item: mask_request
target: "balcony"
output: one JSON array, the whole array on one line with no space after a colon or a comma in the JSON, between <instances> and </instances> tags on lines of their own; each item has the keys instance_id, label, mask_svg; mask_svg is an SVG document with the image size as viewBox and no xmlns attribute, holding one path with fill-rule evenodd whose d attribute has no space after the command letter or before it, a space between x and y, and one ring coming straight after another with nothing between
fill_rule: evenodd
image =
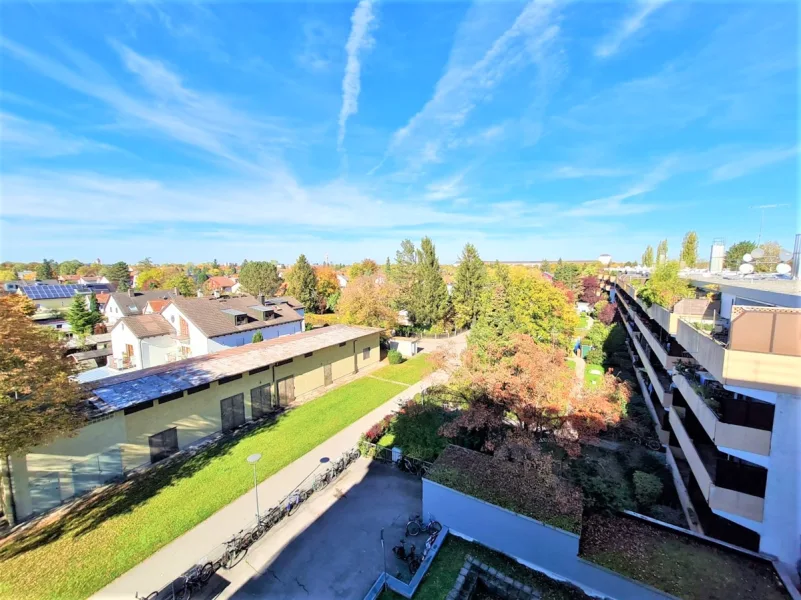
<instances>
[{"instance_id":1,"label":"balcony","mask_svg":"<svg viewBox=\"0 0 801 600\"><path fill-rule=\"evenodd\" d=\"M704 498L711 509L717 513L725 513L741 517L757 524L762 522L764 507L764 491L767 470L731 462L725 459L723 454L718 452L712 447L700 445L696 446L688 434L684 424L677 411L673 410L669 412L669 421L674 435L698 485Z\"/></svg>"},{"instance_id":2,"label":"balcony","mask_svg":"<svg viewBox=\"0 0 801 600\"><path fill-rule=\"evenodd\" d=\"M745 400L736 399L732 393L722 390L721 395L714 398L706 396L712 395L697 380L693 381L690 374L684 375L676 373L672 379L678 390L712 442L718 446L769 457L772 433L767 418L745 416L741 424L726 422L735 418L736 413L749 415L749 411L738 410L739 406L753 404ZM773 406L755 402L762 413L770 413L770 423L772 424Z\"/></svg>"},{"instance_id":3,"label":"balcony","mask_svg":"<svg viewBox=\"0 0 801 600\"><path fill-rule=\"evenodd\" d=\"M639 337L638 333L634 332L631 337L633 343L636 349L642 364L648 374L649 380L653 387L654 393L656 394L664 408L669 408L672 404L672 395L670 386L671 382L670 378L657 370L650 360L646 351Z\"/></svg>"},{"instance_id":4,"label":"balcony","mask_svg":"<svg viewBox=\"0 0 801 600\"><path fill-rule=\"evenodd\" d=\"M722 385L764 390L801 396L801 342L801 309L735 306L732 310L732 318L727 329L711 321L691 322L681 317L675 339Z\"/></svg>"},{"instance_id":5,"label":"balcony","mask_svg":"<svg viewBox=\"0 0 801 600\"><path fill-rule=\"evenodd\" d=\"M640 388L643 399L654 423L658 438L663 445L668 444L669 435L669 431L664 428L667 422L666 416L666 412L662 406L652 400L652 395L648 390L647 385L639 369L633 369ZM632 361L632 363L636 363L634 352L629 343L627 341L627 350Z\"/></svg>"}]
</instances>

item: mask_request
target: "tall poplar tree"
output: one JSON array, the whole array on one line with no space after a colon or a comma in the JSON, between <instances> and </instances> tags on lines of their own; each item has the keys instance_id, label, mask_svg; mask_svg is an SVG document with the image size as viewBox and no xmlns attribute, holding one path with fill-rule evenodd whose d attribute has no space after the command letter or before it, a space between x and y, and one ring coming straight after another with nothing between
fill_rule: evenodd
<instances>
[{"instance_id":1,"label":"tall poplar tree","mask_svg":"<svg viewBox=\"0 0 801 600\"><path fill-rule=\"evenodd\" d=\"M682 243L681 257L681 261L687 268L693 268L696 266L698 259L698 238L696 232L690 231L685 236Z\"/></svg>"},{"instance_id":2,"label":"tall poplar tree","mask_svg":"<svg viewBox=\"0 0 801 600\"><path fill-rule=\"evenodd\" d=\"M648 245L642 256L642 265L646 267L652 267L654 263L654 254L652 246Z\"/></svg>"}]
</instances>

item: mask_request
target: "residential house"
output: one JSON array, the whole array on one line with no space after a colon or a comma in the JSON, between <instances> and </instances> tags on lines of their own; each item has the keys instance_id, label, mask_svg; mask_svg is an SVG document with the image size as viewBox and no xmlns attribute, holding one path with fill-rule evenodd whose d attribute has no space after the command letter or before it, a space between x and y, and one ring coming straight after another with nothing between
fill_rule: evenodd
<instances>
[{"instance_id":1,"label":"residential house","mask_svg":"<svg viewBox=\"0 0 801 600\"><path fill-rule=\"evenodd\" d=\"M148 302L152 300L168 300L174 298L179 295L175 290L159 290L137 291L131 289L126 292L117 292L111 294L105 307L103 313L110 327L114 325L122 317L145 314L145 309Z\"/></svg>"},{"instance_id":2,"label":"residential house","mask_svg":"<svg viewBox=\"0 0 801 600\"><path fill-rule=\"evenodd\" d=\"M348 280L346 276L342 273L337 273L336 275L338 282L340 288L344 288L347 286Z\"/></svg>"},{"instance_id":3,"label":"residential house","mask_svg":"<svg viewBox=\"0 0 801 600\"><path fill-rule=\"evenodd\" d=\"M328 327L194 358L178 363L170 363L84 384L91 397L86 406L88 421L76 434L10 457L14 516L20 521L48 511L134 469L156 462L221 432L229 432L249 422L267 418L275 411L307 398L318 390L379 361L380 329L343 325ZM158 334L157 315L152 313L148 331Z\"/></svg>"},{"instance_id":4,"label":"residential house","mask_svg":"<svg viewBox=\"0 0 801 600\"><path fill-rule=\"evenodd\" d=\"M81 276L76 274L74 275L59 275L57 279L60 283L71 284L78 284Z\"/></svg>"},{"instance_id":5,"label":"residential house","mask_svg":"<svg viewBox=\"0 0 801 600\"><path fill-rule=\"evenodd\" d=\"M212 276L203 284L209 292L217 292L221 294L229 294L233 293L233 288L236 283L233 279L223 276Z\"/></svg>"},{"instance_id":6,"label":"residential house","mask_svg":"<svg viewBox=\"0 0 801 600\"><path fill-rule=\"evenodd\" d=\"M304 330L304 308L293 298L274 298L266 300L250 296L234 298L185 298L177 296L170 300L156 300L167 304L159 311L147 311L147 305L142 314L123 317L116 322L112 330L113 358L109 364L116 369L140 369L197 356L251 343L256 331L260 331L264 340L299 333Z\"/></svg>"},{"instance_id":7,"label":"residential house","mask_svg":"<svg viewBox=\"0 0 801 600\"><path fill-rule=\"evenodd\" d=\"M107 284L112 283L104 276L82 276L78 279L77 283L81 285L96 284Z\"/></svg>"},{"instance_id":8,"label":"residential house","mask_svg":"<svg viewBox=\"0 0 801 600\"><path fill-rule=\"evenodd\" d=\"M68 284L49 284L38 282L19 286L16 293L27 296L36 306L38 310L52 310L67 309L71 303L74 295L86 295L90 294L90 289L84 285Z\"/></svg>"}]
</instances>

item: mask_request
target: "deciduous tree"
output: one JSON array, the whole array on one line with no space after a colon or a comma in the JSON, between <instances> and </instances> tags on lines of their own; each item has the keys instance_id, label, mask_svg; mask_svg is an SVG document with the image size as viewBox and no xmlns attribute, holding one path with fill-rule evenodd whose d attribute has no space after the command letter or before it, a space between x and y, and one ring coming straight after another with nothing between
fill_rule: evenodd
<instances>
[{"instance_id":1,"label":"deciduous tree","mask_svg":"<svg viewBox=\"0 0 801 600\"><path fill-rule=\"evenodd\" d=\"M292 268L286 276L288 294L295 297L309 310L314 311L318 311L317 297L317 282L315 271L306 259L305 255L301 254Z\"/></svg>"},{"instance_id":2,"label":"deciduous tree","mask_svg":"<svg viewBox=\"0 0 801 600\"><path fill-rule=\"evenodd\" d=\"M38 280L55 279L56 277L56 265L55 261L47 259L43 259L42 263L39 264L36 269L36 277Z\"/></svg>"},{"instance_id":3,"label":"deciduous tree","mask_svg":"<svg viewBox=\"0 0 801 600\"><path fill-rule=\"evenodd\" d=\"M278 276L277 266L274 263L265 261L250 261L240 270L240 282L241 286L245 292L254 295L263 294L266 296L273 296L281 284L281 280Z\"/></svg>"},{"instance_id":4,"label":"deciduous tree","mask_svg":"<svg viewBox=\"0 0 801 600\"><path fill-rule=\"evenodd\" d=\"M327 266L314 268L317 281L317 292L318 304L321 313L327 310L333 310L332 306L336 306L340 289L336 273L331 267Z\"/></svg>"},{"instance_id":5,"label":"deciduous tree","mask_svg":"<svg viewBox=\"0 0 801 600\"><path fill-rule=\"evenodd\" d=\"M579 297L584 302L595 304L600 296L600 282L596 276L589 276L582 278L581 283L582 290Z\"/></svg>"},{"instance_id":6,"label":"deciduous tree","mask_svg":"<svg viewBox=\"0 0 801 600\"><path fill-rule=\"evenodd\" d=\"M163 283L163 287L168 290L177 289L182 296L189 297L195 295L197 291L197 287L194 280L185 273L178 273L166 279Z\"/></svg>"},{"instance_id":7,"label":"deciduous tree","mask_svg":"<svg viewBox=\"0 0 801 600\"><path fill-rule=\"evenodd\" d=\"M493 360L480 360L469 347L463 359L464 369L453 388L454 392L468 402L468 409L443 427L443 433L453 438L467 432L479 433L483 441L484 449L492 451L501 446L511 432L528 436L533 440L552 439L574 454L580 453L580 442L593 439L608 426L616 423L624 413L630 394L628 386L607 374L598 386L588 390L576 380L574 370L566 363L564 351L546 344L539 344L531 336L514 335L511 345L488 349ZM509 415L515 421L514 427L508 424Z\"/></svg>"},{"instance_id":8,"label":"deciduous tree","mask_svg":"<svg viewBox=\"0 0 801 600\"><path fill-rule=\"evenodd\" d=\"M350 267L350 274L351 278L356 278L368 275L375 275L380 270L378 265L374 260L367 258L362 261L354 264Z\"/></svg>"},{"instance_id":9,"label":"deciduous tree","mask_svg":"<svg viewBox=\"0 0 801 600\"><path fill-rule=\"evenodd\" d=\"M457 269L452 297L455 316L455 325L460 328L470 325L476 321L481 311L482 299L487 283L487 276L486 267L475 248L472 244L466 244L459 259L460 263Z\"/></svg>"},{"instance_id":10,"label":"deciduous tree","mask_svg":"<svg viewBox=\"0 0 801 600\"><path fill-rule=\"evenodd\" d=\"M781 245L777 242L765 242L758 247L764 252L764 256L756 262L755 267L756 272L766 273L770 273L775 271L776 264L779 262L779 255L781 251Z\"/></svg>"},{"instance_id":11,"label":"deciduous tree","mask_svg":"<svg viewBox=\"0 0 801 600\"><path fill-rule=\"evenodd\" d=\"M698 258L698 238L695 231L690 231L685 234L682 244L681 255L681 261L687 268L695 268Z\"/></svg>"},{"instance_id":12,"label":"deciduous tree","mask_svg":"<svg viewBox=\"0 0 801 600\"><path fill-rule=\"evenodd\" d=\"M654 254L652 246L648 245L642 256L641 262L643 266L648 267L652 267L654 263Z\"/></svg>"},{"instance_id":13,"label":"deciduous tree","mask_svg":"<svg viewBox=\"0 0 801 600\"><path fill-rule=\"evenodd\" d=\"M656 260L657 264L661 264L666 262L668 258L668 243L666 238L658 244L656 256Z\"/></svg>"},{"instance_id":14,"label":"deciduous tree","mask_svg":"<svg viewBox=\"0 0 801 600\"><path fill-rule=\"evenodd\" d=\"M563 263L560 258L560 262L554 270L553 276L555 282L561 283L575 295L581 292L581 269L578 265L571 263Z\"/></svg>"},{"instance_id":15,"label":"deciduous tree","mask_svg":"<svg viewBox=\"0 0 801 600\"><path fill-rule=\"evenodd\" d=\"M550 262L546 259L545 259L541 262L540 269L543 272L551 273L551 266Z\"/></svg>"},{"instance_id":16,"label":"deciduous tree","mask_svg":"<svg viewBox=\"0 0 801 600\"><path fill-rule=\"evenodd\" d=\"M515 331L529 335L542 342L552 343L554 335L559 346L566 346L570 341L578 324L579 320L572 302L570 302L563 291L552 285L535 270L513 267L509 271L509 284L506 291L510 302Z\"/></svg>"},{"instance_id":17,"label":"deciduous tree","mask_svg":"<svg viewBox=\"0 0 801 600\"><path fill-rule=\"evenodd\" d=\"M695 298L695 288L686 280L679 277L679 271L680 267L678 261L668 261L657 265L646 284L638 291L637 296L648 306L654 303L658 304L668 309L672 308L681 298Z\"/></svg>"},{"instance_id":18,"label":"deciduous tree","mask_svg":"<svg viewBox=\"0 0 801 600\"><path fill-rule=\"evenodd\" d=\"M397 323L397 312L393 307L396 299L397 289L393 283L376 284L373 276L364 276L350 281L347 286L342 292L336 308L337 313L343 323L385 328L393 328Z\"/></svg>"},{"instance_id":19,"label":"deciduous tree","mask_svg":"<svg viewBox=\"0 0 801 600\"><path fill-rule=\"evenodd\" d=\"M66 275L73 275L77 274L77 270L84 264L81 261L73 259L75 260L68 260L60 263L59 268L59 275L65 276Z\"/></svg>"},{"instance_id":20,"label":"deciduous tree","mask_svg":"<svg viewBox=\"0 0 801 600\"><path fill-rule=\"evenodd\" d=\"M17 275L14 271L7 269L2 269L0 272L0 281L13 281L17 279Z\"/></svg>"}]
</instances>

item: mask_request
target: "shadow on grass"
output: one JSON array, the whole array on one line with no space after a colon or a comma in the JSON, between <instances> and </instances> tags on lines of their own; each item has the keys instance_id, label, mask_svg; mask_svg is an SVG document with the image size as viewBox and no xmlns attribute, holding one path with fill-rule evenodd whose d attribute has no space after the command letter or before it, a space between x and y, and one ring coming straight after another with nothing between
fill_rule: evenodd
<instances>
[{"instance_id":1,"label":"shadow on grass","mask_svg":"<svg viewBox=\"0 0 801 600\"><path fill-rule=\"evenodd\" d=\"M109 519L128 513L157 495L161 490L193 476L215 460L229 454L233 448L246 439L273 427L288 413L281 410L256 423L247 424L232 434L227 435L190 454L181 454L141 473L135 473L122 483L115 484L77 500L72 506L60 509L57 514L42 517L39 522L10 535L0 546L0 561L10 559L55 541L66 535L78 537L93 530Z\"/></svg>"}]
</instances>

